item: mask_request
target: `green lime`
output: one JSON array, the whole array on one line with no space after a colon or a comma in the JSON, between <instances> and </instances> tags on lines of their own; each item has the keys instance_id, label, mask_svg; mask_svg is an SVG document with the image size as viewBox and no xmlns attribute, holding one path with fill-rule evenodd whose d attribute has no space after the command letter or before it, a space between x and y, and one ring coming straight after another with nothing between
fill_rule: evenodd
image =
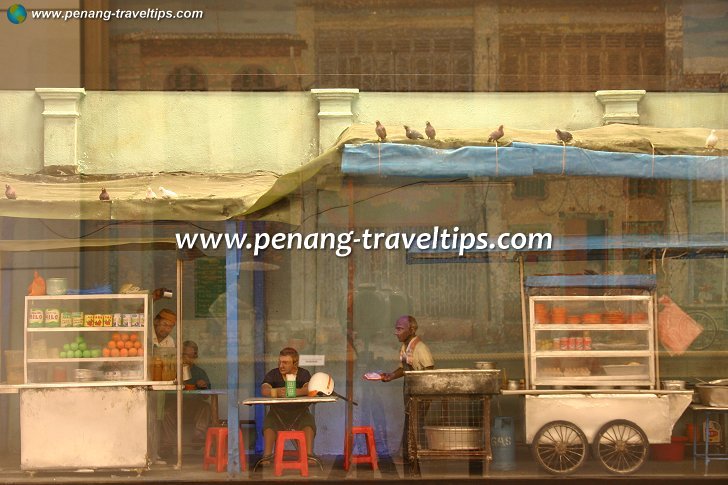
<instances>
[{"instance_id":1,"label":"green lime","mask_svg":"<svg viewBox=\"0 0 728 485\"><path fill-rule=\"evenodd\" d=\"M100 357L101 353L102 352L98 349L93 349L89 352L91 352L91 356L92 358L96 358Z\"/></svg>"},{"instance_id":2,"label":"green lime","mask_svg":"<svg viewBox=\"0 0 728 485\"><path fill-rule=\"evenodd\" d=\"M65 351L61 351L59 357L62 358L66 358L66 356L67 356Z\"/></svg>"},{"instance_id":3,"label":"green lime","mask_svg":"<svg viewBox=\"0 0 728 485\"><path fill-rule=\"evenodd\" d=\"M90 358L91 356L92 355L90 350L83 350L82 353L82 357L85 358Z\"/></svg>"},{"instance_id":4,"label":"green lime","mask_svg":"<svg viewBox=\"0 0 728 485\"><path fill-rule=\"evenodd\" d=\"M63 350L66 351L70 350L70 344L67 343L63 345Z\"/></svg>"},{"instance_id":5,"label":"green lime","mask_svg":"<svg viewBox=\"0 0 728 485\"><path fill-rule=\"evenodd\" d=\"M78 344L77 342L74 342L70 343L70 349L75 352L77 349L78 351Z\"/></svg>"},{"instance_id":6,"label":"green lime","mask_svg":"<svg viewBox=\"0 0 728 485\"><path fill-rule=\"evenodd\" d=\"M73 356L76 358L82 358L83 356L83 352L80 350L76 350L73 352Z\"/></svg>"},{"instance_id":7,"label":"green lime","mask_svg":"<svg viewBox=\"0 0 728 485\"><path fill-rule=\"evenodd\" d=\"M80 344L80 343L84 342L84 337L80 335L76 337L75 341Z\"/></svg>"},{"instance_id":8,"label":"green lime","mask_svg":"<svg viewBox=\"0 0 728 485\"><path fill-rule=\"evenodd\" d=\"M87 350L87 344L85 342L81 342L79 343L78 344L78 349L83 351Z\"/></svg>"}]
</instances>

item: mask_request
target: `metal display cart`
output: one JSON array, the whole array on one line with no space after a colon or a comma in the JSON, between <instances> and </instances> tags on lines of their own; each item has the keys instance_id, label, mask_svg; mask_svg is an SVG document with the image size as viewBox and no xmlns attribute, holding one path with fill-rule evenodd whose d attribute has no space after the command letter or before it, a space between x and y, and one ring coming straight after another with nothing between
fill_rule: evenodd
<instances>
[{"instance_id":1,"label":"metal display cart","mask_svg":"<svg viewBox=\"0 0 728 485\"><path fill-rule=\"evenodd\" d=\"M492 457L490 438L490 402L491 396L498 393L500 388L500 370L446 369L437 370L405 371L405 385L406 405L409 413L408 440L408 452L411 475L419 475L419 458L438 459L467 458L483 460L483 473L487 475Z\"/></svg>"},{"instance_id":2,"label":"metal display cart","mask_svg":"<svg viewBox=\"0 0 728 485\"><path fill-rule=\"evenodd\" d=\"M148 383L147 375L149 295L145 294L122 294L25 296L25 338L24 365L25 383L20 390L21 470L124 468L142 469L148 466ZM109 348L112 342L117 345L115 349Z\"/></svg>"},{"instance_id":3,"label":"metal display cart","mask_svg":"<svg viewBox=\"0 0 728 485\"><path fill-rule=\"evenodd\" d=\"M627 474L638 470L648 458L649 443L670 443L672 428L692 400L692 391L660 391L656 334L655 275L565 275L525 278L521 259L521 282L523 303L524 355L526 370L526 390L502 392L525 395L525 416L526 442L530 444L536 461L547 471L556 474L571 474L584 463L591 447L594 456L608 472ZM554 293L569 288L568 295L544 295L539 293Z\"/></svg>"}]
</instances>

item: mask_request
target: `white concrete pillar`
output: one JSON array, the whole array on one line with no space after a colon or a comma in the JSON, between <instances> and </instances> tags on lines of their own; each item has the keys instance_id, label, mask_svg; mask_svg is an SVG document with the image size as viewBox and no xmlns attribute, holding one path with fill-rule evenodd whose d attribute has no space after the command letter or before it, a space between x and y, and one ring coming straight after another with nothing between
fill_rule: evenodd
<instances>
[{"instance_id":1,"label":"white concrete pillar","mask_svg":"<svg viewBox=\"0 0 728 485\"><path fill-rule=\"evenodd\" d=\"M35 88L36 93L44 102L43 116L44 120L44 166L61 165L78 165L78 134L79 102L85 94L85 88Z\"/></svg>"},{"instance_id":2,"label":"white concrete pillar","mask_svg":"<svg viewBox=\"0 0 728 485\"><path fill-rule=\"evenodd\" d=\"M358 97L359 89L336 88L338 89L312 89L311 93L319 102L319 154L333 144L341 133L353 123L354 116L352 110L352 104L354 99Z\"/></svg>"},{"instance_id":3,"label":"white concrete pillar","mask_svg":"<svg viewBox=\"0 0 728 485\"><path fill-rule=\"evenodd\" d=\"M639 124L639 114L638 103L647 92L644 90L602 90L596 91L595 96L604 106L603 124L619 123L630 124Z\"/></svg>"}]
</instances>

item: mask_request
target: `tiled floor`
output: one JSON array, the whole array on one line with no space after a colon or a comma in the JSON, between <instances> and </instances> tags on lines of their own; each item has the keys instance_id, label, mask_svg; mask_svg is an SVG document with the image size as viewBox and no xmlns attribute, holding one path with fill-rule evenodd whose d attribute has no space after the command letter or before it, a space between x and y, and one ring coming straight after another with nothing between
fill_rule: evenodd
<instances>
[{"instance_id":1,"label":"tiled floor","mask_svg":"<svg viewBox=\"0 0 728 485\"><path fill-rule=\"evenodd\" d=\"M254 472L249 470L233 477L228 474L202 470L201 453L185 455L182 468L178 471L173 465L153 465L139 475L134 471L115 471L101 470L93 472L38 472L33 474L19 470L19 455L0 455L0 483L121 483L128 482L169 483L204 483L220 481L295 481L301 478L296 471L286 471L282 478L274 477L272 465L262 467ZM349 472L343 471L343 456L322 456L323 470L312 465L308 482L327 481L351 481L410 480L401 464L396 464L390 457L380 457L380 470L372 471L368 465L352 466ZM628 477L634 480L669 480L694 481L705 478L728 482L728 462L711 462L708 476L704 475L704 463L699 461L694 471L692 458L688 457L681 462L665 462L649 461L636 473ZM421 463L421 481L454 482L460 481L482 480L480 464L461 460L439 460ZM489 480L543 480L555 478L541 469L532 459L527 447L518 447L516 467L513 471L490 471ZM568 477L588 481L615 477L602 470L596 461L589 459L583 467Z\"/></svg>"}]
</instances>

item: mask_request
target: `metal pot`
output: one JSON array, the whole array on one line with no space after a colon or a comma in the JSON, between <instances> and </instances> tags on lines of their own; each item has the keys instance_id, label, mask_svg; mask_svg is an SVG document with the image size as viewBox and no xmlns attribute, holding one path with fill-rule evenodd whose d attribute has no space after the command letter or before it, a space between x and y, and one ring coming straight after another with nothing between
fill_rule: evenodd
<instances>
[{"instance_id":1,"label":"metal pot","mask_svg":"<svg viewBox=\"0 0 728 485\"><path fill-rule=\"evenodd\" d=\"M489 370L496 369L496 362L492 361L477 361L479 362L475 362L475 367L476 369L485 370Z\"/></svg>"},{"instance_id":2,"label":"metal pot","mask_svg":"<svg viewBox=\"0 0 728 485\"><path fill-rule=\"evenodd\" d=\"M682 380L662 380L661 383L662 389L667 390L685 390L686 386L686 381Z\"/></svg>"},{"instance_id":3,"label":"metal pot","mask_svg":"<svg viewBox=\"0 0 728 485\"><path fill-rule=\"evenodd\" d=\"M712 384L696 384L695 388L696 388L699 394L702 404L715 407L728 407L728 385ZM719 382L728 384L728 381L724 380L712 381L713 382Z\"/></svg>"},{"instance_id":4,"label":"metal pot","mask_svg":"<svg viewBox=\"0 0 728 485\"><path fill-rule=\"evenodd\" d=\"M483 428L479 427L472 427L464 426L460 427L442 426L424 426L426 436L429 449L449 451L456 450L476 450L481 448Z\"/></svg>"}]
</instances>

